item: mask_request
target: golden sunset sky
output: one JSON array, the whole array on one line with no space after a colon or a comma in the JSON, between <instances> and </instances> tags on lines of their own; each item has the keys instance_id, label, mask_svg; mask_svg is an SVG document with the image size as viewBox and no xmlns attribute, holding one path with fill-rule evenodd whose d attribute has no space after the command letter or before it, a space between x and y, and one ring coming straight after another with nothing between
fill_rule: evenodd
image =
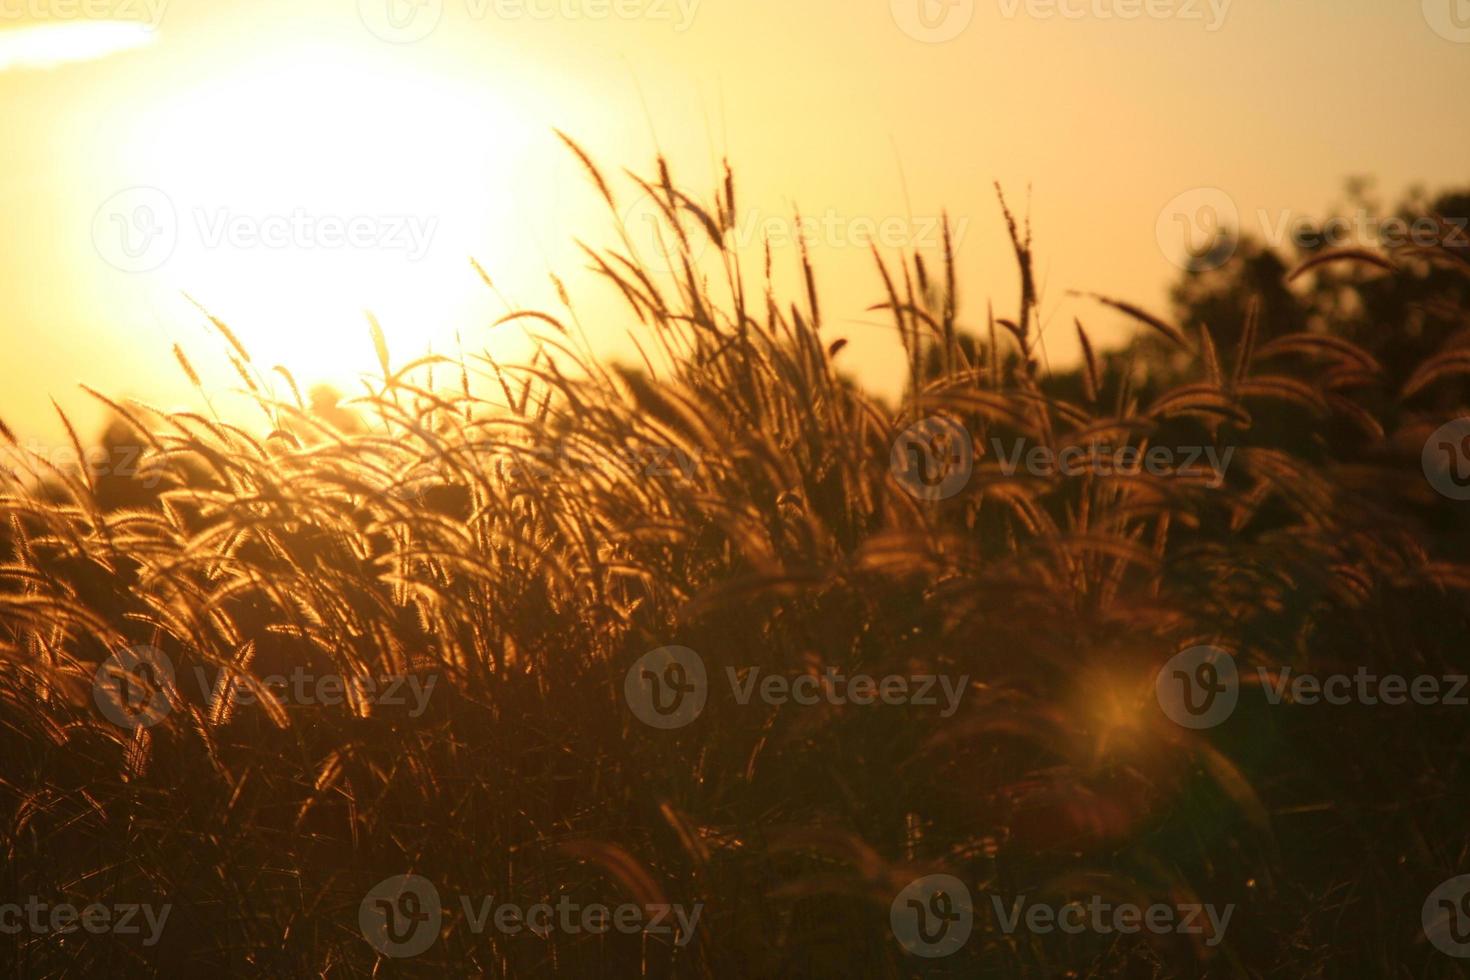
<instances>
[{"instance_id":1,"label":"golden sunset sky","mask_svg":"<svg viewBox=\"0 0 1470 980\"><path fill-rule=\"evenodd\" d=\"M722 155L732 158L746 211L741 244L757 249L762 231L789 240L794 206L811 219L829 336L850 338L844 365L885 394L898 391L902 366L888 325L864 309L881 298L867 244L934 246L937 216L947 208L958 232L964 312L978 326L992 298L998 315L1014 315L1016 285L993 183L1034 223L1048 356L1060 365L1075 357L1074 314L1120 341L1122 326L1068 290L1102 291L1163 311L1186 220L1205 206L1234 208L1244 229L1260 234L1260 215L1325 216L1350 175L1374 175L1388 200L1416 182L1433 189L1470 183L1470 0L605 0L0 0L0 341L0 415L17 433L56 438L52 395L91 433L102 417L76 382L164 407L193 404L194 394L169 352L179 342L213 386L238 386L218 340L184 292L231 325L261 365L287 364L304 384L327 379L346 389L377 366L363 311L380 318L397 359L464 346L514 360L527 349L520 327L488 328L507 307L554 304L548 271L566 278L585 322L609 355L625 354L630 315L586 272L573 238L609 243L611 221L552 127L576 137L611 175L625 166L647 173L660 147L685 186L712 191ZM616 184L632 224L644 222L629 182ZM504 301L474 276L471 256L492 275Z\"/></svg>"}]
</instances>

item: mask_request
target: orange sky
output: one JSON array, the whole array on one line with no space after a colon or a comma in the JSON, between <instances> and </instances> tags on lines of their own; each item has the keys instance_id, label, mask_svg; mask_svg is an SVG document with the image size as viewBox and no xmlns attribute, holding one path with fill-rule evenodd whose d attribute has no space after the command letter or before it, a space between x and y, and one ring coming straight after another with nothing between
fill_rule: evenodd
<instances>
[{"instance_id":1,"label":"orange sky","mask_svg":"<svg viewBox=\"0 0 1470 980\"><path fill-rule=\"evenodd\" d=\"M48 395L79 414L85 432L100 419L75 382L171 407L193 398L169 351L179 341L213 384L236 384L203 319L180 295L183 290L230 323L260 361L345 385L376 366L362 311L376 312L399 358L455 343L513 358L524 350L517 328L487 329L505 307L474 277L467 258L478 258L513 304L549 303L548 269L567 277L600 344L617 354L628 317L584 274L571 238L607 241L609 221L550 128L571 132L610 170L647 167L658 144L694 188L712 187L718 156L732 156L748 212L741 233L754 246L762 232L790 240L793 204L811 219L830 333L851 339L844 360L883 392L896 391L900 372L890 331L864 308L879 298L867 245L934 244L934 218L947 207L960 234L962 284L971 318L982 321L987 297L1006 315L1017 295L992 183L999 180L1020 209L1030 193L1050 357L1073 356L1072 315L1101 326L1113 322L1067 290L1100 290L1162 309L1178 210L1224 202L1254 231L1261 217L1324 215L1351 174L1375 174L1389 197L1416 181L1432 188L1470 183L1470 134L1462 102L1470 79L1470 3L1462 0L738 0L0 0L0 129L6 149L0 196L1 417L19 432L55 439ZM621 201L637 224L636 196L623 184Z\"/></svg>"}]
</instances>

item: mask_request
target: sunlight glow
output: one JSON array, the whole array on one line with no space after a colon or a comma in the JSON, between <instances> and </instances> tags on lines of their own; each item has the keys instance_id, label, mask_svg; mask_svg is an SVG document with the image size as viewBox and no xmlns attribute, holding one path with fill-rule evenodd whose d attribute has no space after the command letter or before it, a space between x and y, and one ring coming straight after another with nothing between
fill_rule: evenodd
<instances>
[{"instance_id":1,"label":"sunlight glow","mask_svg":"<svg viewBox=\"0 0 1470 980\"><path fill-rule=\"evenodd\" d=\"M156 38L156 31L147 24L110 21L92 21L48 24L10 30L0 31L0 71L15 69L47 69L68 63L92 60L123 51L150 45Z\"/></svg>"},{"instance_id":2,"label":"sunlight glow","mask_svg":"<svg viewBox=\"0 0 1470 980\"><path fill-rule=\"evenodd\" d=\"M526 161L532 128L487 85L468 87L454 79L360 59L343 49L323 48L256 65L169 100L140 127L129 153L140 189L99 214L96 232L123 247L158 249L145 271L171 331L201 318L180 296L186 292L234 329L259 360L287 365L303 378L348 383L361 371L377 368L363 313L370 310L380 319L397 361L451 346L454 331L479 322L463 306L473 291L471 256L496 269L516 261L525 247L507 230L518 225L517 202L534 178Z\"/></svg>"}]
</instances>

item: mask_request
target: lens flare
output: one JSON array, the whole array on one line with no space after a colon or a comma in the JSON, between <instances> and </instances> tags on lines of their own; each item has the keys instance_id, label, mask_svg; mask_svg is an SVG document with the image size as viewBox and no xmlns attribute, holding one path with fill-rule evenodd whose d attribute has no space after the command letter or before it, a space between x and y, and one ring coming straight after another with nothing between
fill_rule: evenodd
<instances>
[{"instance_id":1,"label":"lens flare","mask_svg":"<svg viewBox=\"0 0 1470 980\"><path fill-rule=\"evenodd\" d=\"M156 38L156 30L144 23L109 21L93 21L46 24L0 32L0 71L16 69L50 69L63 64L94 60L123 51L140 48L151 44Z\"/></svg>"}]
</instances>

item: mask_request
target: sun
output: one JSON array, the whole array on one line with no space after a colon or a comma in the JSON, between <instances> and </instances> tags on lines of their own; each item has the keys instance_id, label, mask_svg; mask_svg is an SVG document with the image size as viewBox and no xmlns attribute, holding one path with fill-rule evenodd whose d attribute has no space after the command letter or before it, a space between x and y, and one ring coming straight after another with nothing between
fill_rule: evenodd
<instances>
[{"instance_id":1,"label":"sun","mask_svg":"<svg viewBox=\"0 0 1470 980\"><path fill-rule=\"evenodd\" d=\"M378 317L400 362L453 343L454 332L483 320L487 290L472 277L471 256L491 267L526 260L510 231L523 222L522 204L537 191L532 146L547 139L522 106L512 107L491 88L400 66L345 49L322 47L275 55L163 101L138 120L127 155L135 182L99 211L93 233L113 264L149 280L159 316L171 331L203 322L191 299L230 325L260 363L286 365L302 380L349 384L378 365L366 328L367 311Z\"/></svg>"}]
</instances>

